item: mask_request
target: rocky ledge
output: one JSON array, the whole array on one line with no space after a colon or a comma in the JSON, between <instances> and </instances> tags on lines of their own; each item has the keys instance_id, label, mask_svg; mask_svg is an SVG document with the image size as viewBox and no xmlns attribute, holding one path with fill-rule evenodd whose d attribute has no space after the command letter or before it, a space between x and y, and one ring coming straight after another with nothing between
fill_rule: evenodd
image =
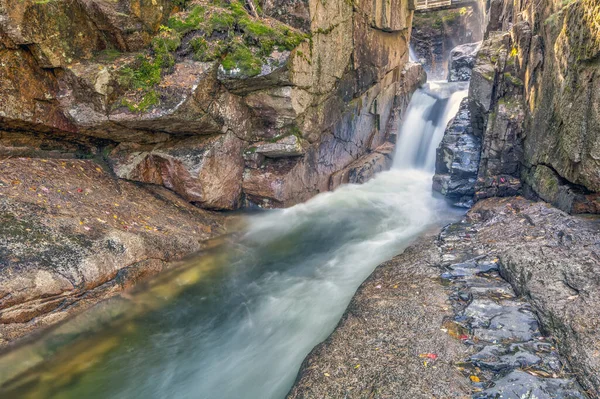
<instances>
[{"instance_id":1,"label":"rocky ledge","mask_svg":"<svg viewBox=\"0 0 600 399\"><path fill-rule=\"evenodd\" d=\"M175 261L208 245L207 240L223 232L223 216L194 207L171 192L159 186L145 186L117 179L92 160L70 160L15 158L2 160L0 166L0 346L38 328L56 323L66 317L160 272L170 267Z\"/></svg>"},{"instance_id":2,"label":"rocky ledge","mask_svg":"<svg viewBox=\"0 0 600 399\"><path fill-rule=\"evenodd\" d=\"M289 398L388 398L403 397L420 398L443 397L510 398L535 397L540 399L597 397L600 392L600 325L600 271L599 265L600 220L571 216L542 202L531 202L519 197L489 199L478 202L462 221L446 227L440 235L430 234L423 237L401 255L379 266L372 275L359 289L339 325L329 338L313 350L304 363Z\"/></svg>"}]
</instances>

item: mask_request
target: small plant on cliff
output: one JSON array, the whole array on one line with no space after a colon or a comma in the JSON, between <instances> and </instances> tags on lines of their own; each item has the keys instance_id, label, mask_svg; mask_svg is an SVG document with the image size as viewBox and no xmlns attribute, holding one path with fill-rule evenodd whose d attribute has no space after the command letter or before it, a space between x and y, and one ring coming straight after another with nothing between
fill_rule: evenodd
<instances>
[{"instance_id":1,"label":"small plant on cliff","mask_svg":"<svg viewBox=\"0 0 600 399\"><path fill-rule=\"evenodd\" d=\"M243 44L238 44L233 47L224 58L222 61L223 68L227 71L239 70L244 76L257 76L262 70L263 61L251 51L248 47Z\"/></svg>"},{"instance_id":2,"label":"small plant on cliff","mask_svg":"<svg viewBox=\"0 0 600 399\"><path fill-rule=\"evenodd\" d=\"M218 0L214 0L205 5L196 5L189 11L180 13L169 19L167 26L161 26L158 33L151 41L151 52L138 58L133 62L121 69L119 82L126 91L132 89L136 91L135 95L128 94L121 104L136 112L142 112L159 103L160 97L156 91L163 75L172 72L175 62L175 52L186 42L183 54L192 54L193 59L201 62L220 61L223 68L227 71L238 71L246 77L256 76L262 71L262 67L274 50L291 50L298 46L307 36L277 21L252 18L242 2L235 0L225 3ZM254 9L259 9L255 3Z\"/></svg>"},{"instance_id":3,"label":"small plant on cliff","mask_svg":"<svg viewBox=\"0 0 600 399\"><path fill-rule=\"evenodd\" d=\"M125 98L122 100L121 105L125 106L132 112L143 112L147 111L150 107L158 104L160 99L158 93L154 90L150 90L144 94L140 101L136 102Z\"/></svg>"}]
</instances>

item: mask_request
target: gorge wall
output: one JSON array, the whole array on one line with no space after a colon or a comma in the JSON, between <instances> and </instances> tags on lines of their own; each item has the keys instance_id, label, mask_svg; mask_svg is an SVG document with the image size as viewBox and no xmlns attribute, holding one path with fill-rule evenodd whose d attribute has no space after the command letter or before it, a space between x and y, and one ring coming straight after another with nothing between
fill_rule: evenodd
<instances>
[{"instance_id":1,"label":"gorge wall","mask_svg":"<svg viewBox=\"0 0 600 399\"><path fill-rule=\"evenodd\" d=\"M497 0L491 2L486 37L476 58L471 81L468 110L474 136L481 140L481 160L476 174L470 177L471 186L460 190L475 196L476 200L492 196L507 196L523 193L534 198L540 198L570 213L600 213L600 167L599 80L600 64L600 2L589 0L536 2ZM452 178L447 167L436 176L438 190L451 194L460 179ZM437 158L443 165L461 164L460 148L441 148Z\"/></svg>"},{"instance_id":2,"label":"gorge wall","mask_svg":"<svg viewBox=\"0 0 600 399\"><path fill-rule=\"evenodd\" d=\"M119 178L166 186L189 201L209 209L236 209L249 202L268 207L293 205L332 187L329 176L385 143L410 95L422 78L417 66L407 67L409 38L412 16L407 1L349 2L342 1L266 2L261 12L272 17L254 18L241 2L188 2L181 11L170 2L51 1L46 3L4 0L2 7L2 103L0 110L3 133L3 152L9 154L21 151L15 141L29 139L28 148L55 148L63 154L70 152L63 142L78 144L76 155L101 154Z\"/></svg>"},{"instance_id":3,"label":"gorge wall","mask_svg":"<svg viewBox=\"0 0 600 399\"><path fill-rule=\"evenodd\" d=\"M46 325L171 266L177 260L206 246L205 240L223 233L223 217L214 210L233 210L248 206L279 207L292 205L346 182L360 183L391 164L394 136L412 92L425 78L422 67L408 62L408 45L412 20L412 3L406 0L358 1L333 0L267 1L248 4L236 1L98 0L0 0L0 227L0 344L6 343L41 325Z\"/></svg>"},{"instance_id":4,"label":"gorge wall","mask_svg":"<svg viewBox=\"0 0 600 399\"><path fill-rule=\"evenodd\" d=\"M477 42L482 40L485 23L485 2L476 2L466 7L446 10L435 10L424 12L416 12L413 19L413 30L411 36L411 45L418 59L423 65L430 80L446 80L448 73L448 61L451 50L461 44Z\"/></svg>"}]
</instances>

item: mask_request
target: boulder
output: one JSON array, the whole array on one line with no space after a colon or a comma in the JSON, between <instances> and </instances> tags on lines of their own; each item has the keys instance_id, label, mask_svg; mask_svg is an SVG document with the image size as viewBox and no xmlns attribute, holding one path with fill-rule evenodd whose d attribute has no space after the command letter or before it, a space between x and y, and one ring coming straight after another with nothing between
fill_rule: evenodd
<instances>
[{"instance_id":1,"label":"boulder","mask_svg":"<svg viewBox=\"0 0 600 399\"><path fill-rule=\"evenodd\" d=\"M473 134L470 118L468 97L461 102L457 115L449 122L440 145L436 151L436 167L433 179L433 189L444 195L458 206L470 207L473 203L481 150L481 139Z\"/></svg>"},{"instance_id":2,"label":"boulder","mask_svg":"<svg viewBox=\"0 0 600 399\"><path fill-rule=\"evenodd\" d=\"M209 209L236 209L240 204L242 174L244 166L242 155L242 141L231 132L223 135L198 136L152 146L132 143L122 143L109 154L111 165L117 176L124 179L165 186L182 196L186 200Z\"/></svg>"},{"instance_id":3,"label":"boulder","mask_svg":"<svg viewBox=\"0 0 600 399\"><path fill-rule=\"evenodd\" d=\"M362 184L374 177L378 173L390 169L393 163L393 157L395 148L394 144L388 142L375 149L373 152L361 157L343 169L331 175L330 188L332 190L343 184Z\"/></svg>"},{"instance_id":4,"label":"boulder","mask_svg":"<svg viewBox=\"0 0 600 399\"><path fill-rule=\"evenodd\" d=\"M448 82L467 81L471 80L471 73L474 66L477 53L481 45L481 41L476 43L472 43L460 45L451 50L448 63Z\"/></svg>"},{"instance_id":5,"label":"boulder","mask_svg":"<svg viewBox=\"0 0 600 399\"><path fill-rule=\"evenodd\" d=\"M600 194L591 192L583 187L574 185L569 183L550 168L544 165L537 165L525 173L525 182L529 184L528 189L533 190L533 196L536 196L564 211L572 214L587 213L597 214L600 213Z\"/></svg>"}]
</instances>

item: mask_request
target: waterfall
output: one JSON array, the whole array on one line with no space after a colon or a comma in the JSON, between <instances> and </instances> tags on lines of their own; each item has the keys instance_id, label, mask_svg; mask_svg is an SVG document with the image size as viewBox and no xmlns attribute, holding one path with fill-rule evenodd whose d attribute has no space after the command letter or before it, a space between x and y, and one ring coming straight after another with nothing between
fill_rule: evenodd
<instances>
[{"instance_id":1,"label":"waterfall","mask_svg":"<svg viewBox=\"0 0 600 399\"><path fill-rule=\"evenodd\" d=\"M456 111L461 98L466 94L464 85L433 82L416 92L406 112L397 144L394 168L361 185L345 185L332 192L323 193L302 204L247 217L247 226L236 239L212 250L220 261L188 260L186 275L204 276L183 290L180 277L167 280L154 295L151 290L137 300L142 304L153 304L146 313L141 313L122 327L96 328L69 344L81 323L77 318L64 325L66 332L22 347L12 357L0 358L0 364L38 364L42 356L50 356L45 364L37 366L33 375L24 374L12 380L12 388L3 397L27 397L161 399L167 398L190 399L283 399L292 385L304 357L333 331L356 290L377 265L397 255L427 228L456 220L459 215L442 200L434 197L431 190L435 150L442 137L446 124ZM203 271L207 261L218 273L208 275ZM89 319L94 313L81 314ZM178 296L164 294L178 291Z\"/></svg>"},{"instance_id":2,"label":"waterfall","mask_svg":"<svg viewBox=\"0 0 600 399\"><path fill-rule=\"evenodd\" d=\"M409 60L412 62L419 62L418 56L417 55L412 46L411 44L409 47Z\"/></svg>"},{"instance_id":3,"label":"waterfall","mask_svg":"<svg viewBox=\"0 0 600 399\"><path fill-rule=\"evenodd\" d=\"M430 82L414 93L405 115L397 143L393 167L402 169L411 168L421 169L425 171L433 173L435 166L436 149L442 138L447 124L456 114L463 98L467 96L468 83Z\"/></svg>"}]
</instances>

